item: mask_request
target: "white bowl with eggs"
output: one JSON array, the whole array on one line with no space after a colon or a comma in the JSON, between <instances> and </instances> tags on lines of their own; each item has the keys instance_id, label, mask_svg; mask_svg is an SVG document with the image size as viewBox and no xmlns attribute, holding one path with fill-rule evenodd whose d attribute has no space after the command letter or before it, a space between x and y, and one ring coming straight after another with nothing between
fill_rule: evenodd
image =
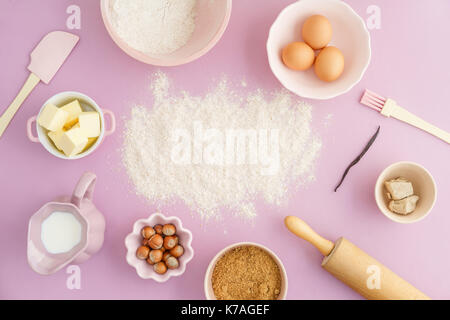
<instances>
[{"instance_id":1,"label":"white bowl with eggs","mask_svg":"<svg viewBox=\"0 0 450 320\"><path fill-rule=\"evenodd\" d=\"M49 153L56 157L67 160L74 160L83 158L94 152L97 149L104 139L104 137L111 135L115 130L116 125L115 116L113 112L105 109L101 109L95 101L86 95L79 92L71 91L59 93L53 96L43 104L38 115L30 118L27 123L27 135L30 141L43 144L42 145ZM100 134L94 144L87 149L76 155L72 156L67 156L57 148L48 136L48 130L40 126L36 121L44 108L48 104L53 104L60 107L74 100L78 100L83 111L94 111L98 113L100 117L100 123L101 127ZM110 127L106 130L105 121L105 115L108 115L110 119ZM37 137L33 134L32 127L35 122Z\"/></svg>"},{"instance_id":2,"label":"white bowl with eggs","mask_svg":"<svg viewBox=\"0 0 450 320\"><path fill-rule=\"evenodd\" d=\"M275 21L270 30L267 42L267 53L270 66L274 74L285 88L302 97L314 99L331 99L347 92L361 80L370 62L371 56L370 35L362 18L345 2L338 0L301 0L290 5L281 12ZM284 47L295 41L304 41L302 37L302 27L307 18L314 15L322 15L330 21L332 28L332 38L328 45L336 47L342 52L345 62L343 73L337 80L330 82L321 81L315 73L314 66L304 71L298 71L288 68L282 61L281 53Z\"/></svg>"}]
</instances>

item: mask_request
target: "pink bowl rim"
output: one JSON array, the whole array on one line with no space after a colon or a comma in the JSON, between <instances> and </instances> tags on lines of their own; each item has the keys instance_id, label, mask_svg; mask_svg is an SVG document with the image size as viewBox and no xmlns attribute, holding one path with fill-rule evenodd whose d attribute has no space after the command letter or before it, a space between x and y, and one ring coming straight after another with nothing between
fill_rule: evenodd
<instances>
[{"instance_id":1,"label":"pink bowl rim","mask_svg":"<svg viewBox=\"0 0 450 320\"><path fill-rule=\"evenodd\" d=\"M133 231L126 236L125 241L125 246L127 250L126 256L126 260L129 265L136 269L137 275L143 279L152 279L160 283L166 282L168 280L173 277L181 276L185 271L188 263L193 259L194 255L194 249L192 248L192 244L193 236L190 230L184 228L181 221L178 217L174 216L166 216L161 213L157 212L152 214L147 218L140 219L136 221L133 225ZM185 254L186 256L182 263L180 263L180 268L174 270L170 270L162 275L152 272L150 276L146 277L142 277L138 272L137 260L133 259L130 259L131 256L135 257L136 247L131 247L127 245L128 240L136 235L135 229L139 223L143 223L151 225L151 221L156 218L158 218L165 223L169 223L174 220L175 220L178 225L177 228L179 233L183 233L187 235L186 240L183 240L182 244L185 250ZM136 232L140 234L140 230Z\"/></svg>"},{"instance_id":2,"label":"pink bowl rim","mask_svg":"<svg viewBox=\"0 0 450 320\"><path fill-rule=\"evenodd\" d=\"M226 13L222 22L222 24L216 33L206 45L204 48L189 56L183 58L167 61L163 59L156 59L145 55L145 54L130 47L115 33L107 17L108 4L110 0L101 0L101 8L102 18L109 35L120 49L133 58L141 62L152 65L168 67L186 64L195 60L206 54L208 52L216 45L223 35L228 25L231 16L232 6L232 0L226 0L227 4Z\"/></svg>"},{"instance_id":3,"label":"pink bowl rim","mask_svg":"<svg viewBox=\"0 0 450 320\"><path fill-rule=\"evenodd\" d=\"M212 259L209 264L205 273L204 284L204 290L205 296L207 300L217 300L208 294L208 287L211 280L212 273L216 263L223 254L237 247L244 246L254 246L259 248L265 251L270 254L273 259L277 262L277 264L280 268L280 272L282 277L283 285L280 294L277 300L285 300L287 296L288 288L288 277L284 265L279 257L271 250L265 246L254 242L239 242L227 246L218 252Z\"/></svg>"}]
</instances>

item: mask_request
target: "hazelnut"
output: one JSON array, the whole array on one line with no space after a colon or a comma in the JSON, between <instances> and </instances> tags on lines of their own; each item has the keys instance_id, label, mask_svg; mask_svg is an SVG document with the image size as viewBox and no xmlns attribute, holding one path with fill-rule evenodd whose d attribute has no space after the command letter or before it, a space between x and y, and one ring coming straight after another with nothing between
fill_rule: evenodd
<instances>
[{"instance_id":1,"label":"hazelnut","mask_svg":"<svg viewBox=\"0 0 450 320\"><path fill-rule=\"evenodd\" d=\"M167 250L163 247L165 246L162 246L159 250L163 251L161 252L163 253Z\"/></svg>"},{"instance_id":2,"label":"hazelnut","mask_svg":"<svg viewBox=\"0 0 450 320\"><path fill-rule=\"evenodd\" d=\"M156 263L153 267L155 272L159 274L163 274L166 273L167 269L167 267L164 262L160 262Z\"/></svg>"},{"instance_id":3,"label":"hazelnut","mask_svg":"<svg viewBox=\"0 0 450 320\"><path fill-rule=\"evenodd\" d=\"M153 263L152 260L151 261L149 257L147 260L146 258L147 263L151 265L154 265L154 261Z\"/></svg>"},{"instance_id":4,"label":"hazelnut","mask_svg":"<svg viewBox=\"0 0 450 320\"><path fill-rule=\"evenodd\" d=\"M176 227L172 224L165 224L162 229L162 233L167 236L171 236L175 234L176 232Z\"/></svg>"},{"instance_id":5,"label":"hazelnut","mask_svg":"<svg viewBox=\"0 0 450 320\"><path fill-rule=\"evenodd\" d=\"M142 241L142 245L145 246L149 246L149 239L145 239L145 237Z\"/></svg>"},{"instance_id":6,"label":"hazelnut","mask_svg":"<svg viewBox=\"0 0 450 320\"><path fill-rule=\"evenodd\" d=\"M156 234L149 239L149 244L150 248L155 249L153 250L160 249L162 246L164 241L162 236L158 234Z\"/></svg>"},{"instance_id":7,"label":"hazelnut","mask_svg":"<svg viewBox=\"0 0 450 320\"><path fill-rule=\"evenodd\" d=\"M137 258L142 260L146 260L148 257L150 250L149 248L145 246L142 246L137 249L136 254Z\"/></svg>"},{"instance_id":8,"label":"hazelnut","mask_svg":"<svg viewBox=\"0 0 450 320\"><path fill-rule=\"evenodd\" d=\"M160 262L162 259L163 254L161 250L151 250L149 254L148 261L149 259L152 263L153 264Z\"/></svg>"},{"instance_id":9,"label":"hazelnut","mask_svg":"<svg viewBox=\"0 0 450 320\"><path fill-rule=\"evenodd\" d=\"M163 235L162 234L162 232L163 226L159 224L154 226L154 230L156 233L157 234Z\"/></svg>"},{"instance_id":10,"label":"hazelnut","mask_svg":"<svg viewBox=\"0 0 450 320\"><path fill-rule=\"evenodd\" d=\"M167 260L167 258L172 256L169 251L165 251L167 252L164 252L162 260L165 261Z\"/></svg>"},{"instance_id":11,"label":"hazelnut","mask_svg":"<svg viewBox=\"0 0 450 320\"><path fill-rule=\"evenodd\" d=\"M167 250L169 250L175 247L178 243L178 238L175 234L175 236L167 236L165 237L163 242L164 246Z\"/></svg>"},{"instance_id":12,"label":"hazelnut","mask_svg":"<svg viewBox=\"0 0 450 320\"><path fill-rule=\"evenodd\" d=\"M178 259L172 256L171 256L167 258L166 262L165 262L168 268L171 269L175 269L179 267L179 264Z\"/></svg>"},{"instance_id":13,"label":"hazelnut","mask_svg":"<svg viewBox=\"0 0 450 320\"><path fill-rule=\"evenodd\" d=\"M176 258L178 258L184 254L184 248L180 245L178 245L176 246L169 251L171 255L175 257Z\"/></svg>"},{"instance_id":14,"label":"hazelnut","mask_svg":"<svg viewBox=\"0 0 450 320\"><path fill-rule=\"evenodd\" d=\"M144 239L149 239L155 234L155 230L151 227L150 226L146 226L141 230L141 234Z\"/></svg>"}]
</instances>

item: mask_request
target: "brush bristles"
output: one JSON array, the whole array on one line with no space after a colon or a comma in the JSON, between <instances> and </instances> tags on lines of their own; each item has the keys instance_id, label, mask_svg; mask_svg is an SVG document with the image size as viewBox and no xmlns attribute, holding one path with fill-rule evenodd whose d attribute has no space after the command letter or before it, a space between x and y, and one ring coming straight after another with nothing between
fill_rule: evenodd
<instances>
[{"instance_id":1,"label":"brush bristles","mask_svg":"<svg viewBox=\"0 0 450 320\"><path fill-rule=\"evenodd\" d=\"M382 107L383 108L386 101L386 98L383 97L371 91L366 89L361 99L360 103L373 109L377 111L381 111Z\"/></svg>"}]
</instances>

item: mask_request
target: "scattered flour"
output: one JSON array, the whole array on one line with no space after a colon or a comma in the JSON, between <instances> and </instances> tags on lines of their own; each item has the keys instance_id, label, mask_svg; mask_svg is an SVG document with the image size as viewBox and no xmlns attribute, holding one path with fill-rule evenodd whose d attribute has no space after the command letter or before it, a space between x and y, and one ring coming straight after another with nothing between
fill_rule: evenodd
<instances>
[{"instance_id":1,"label":"scattered flour","mask_svg":"<svg viewBox=\"0 0 450 320\"><path fill-rule=\"evenodd\" d=\"M333 119L333 114L329 113L331 114L327 114L324 120L324 126L327 127L330 125Z\"/></svg>"},{"instance_id":2,"label":"scattered flour","mask_svg":"<svg viewBox=\"0 0 450 320\"><path fill-rule=\"evenodd\" d=\"M120 38L133 48L139 51L149 54L168 54L173 52L185 45L187 43L195 29L195 7L197 0L113 0L110 13L112 25Z\"/></svg>"},{"instance_id":3,"label":"scattered flour","mask_svg":"<svg viewBox=\"0 0 450 320\"><path fill-rule=\"evenodd\" d=\"M157 204L165 204L174 200L180 199L202 218L222 218L221 213L229 211L242 218L251 219L256 216L254 202L257 197L263 199L269 204L279 205L287 200L288 188L289 184L302 185L314 180L313 168L321 147L321 140L312 132L312 107L284 90L269 94L260 89L245 95L234 91L231 84L225 79L203 96L194 96L187 92L169 95L170 81L164 73L159 72L154 75L151 86L154 107L134 106L131 111L131 116L126 120L122 153L122 160L128 174L135 187L136 193ZM211 128L220 133L232 129L243 129L258 132L262 129L272 130L278 133L278 149L270 147L272 152L279 151L279 165L274 174L261 174L268 163L250 161L239 163L224 164L223 157L212 158L219 161L194 161L183 163L174 162L173 155L174 145L179 142L174 137L174 132L181 129L195 136L195 123L201 123L204 131ZM192 139L194 147L186 149L190 156L197 151L195 144L197 140ZM244 151L250 153L250 139ZM209 144L204 145L202 151L206 152ZM236 157L242 154L237 151Z\"/></svg>"}]
</instances>

